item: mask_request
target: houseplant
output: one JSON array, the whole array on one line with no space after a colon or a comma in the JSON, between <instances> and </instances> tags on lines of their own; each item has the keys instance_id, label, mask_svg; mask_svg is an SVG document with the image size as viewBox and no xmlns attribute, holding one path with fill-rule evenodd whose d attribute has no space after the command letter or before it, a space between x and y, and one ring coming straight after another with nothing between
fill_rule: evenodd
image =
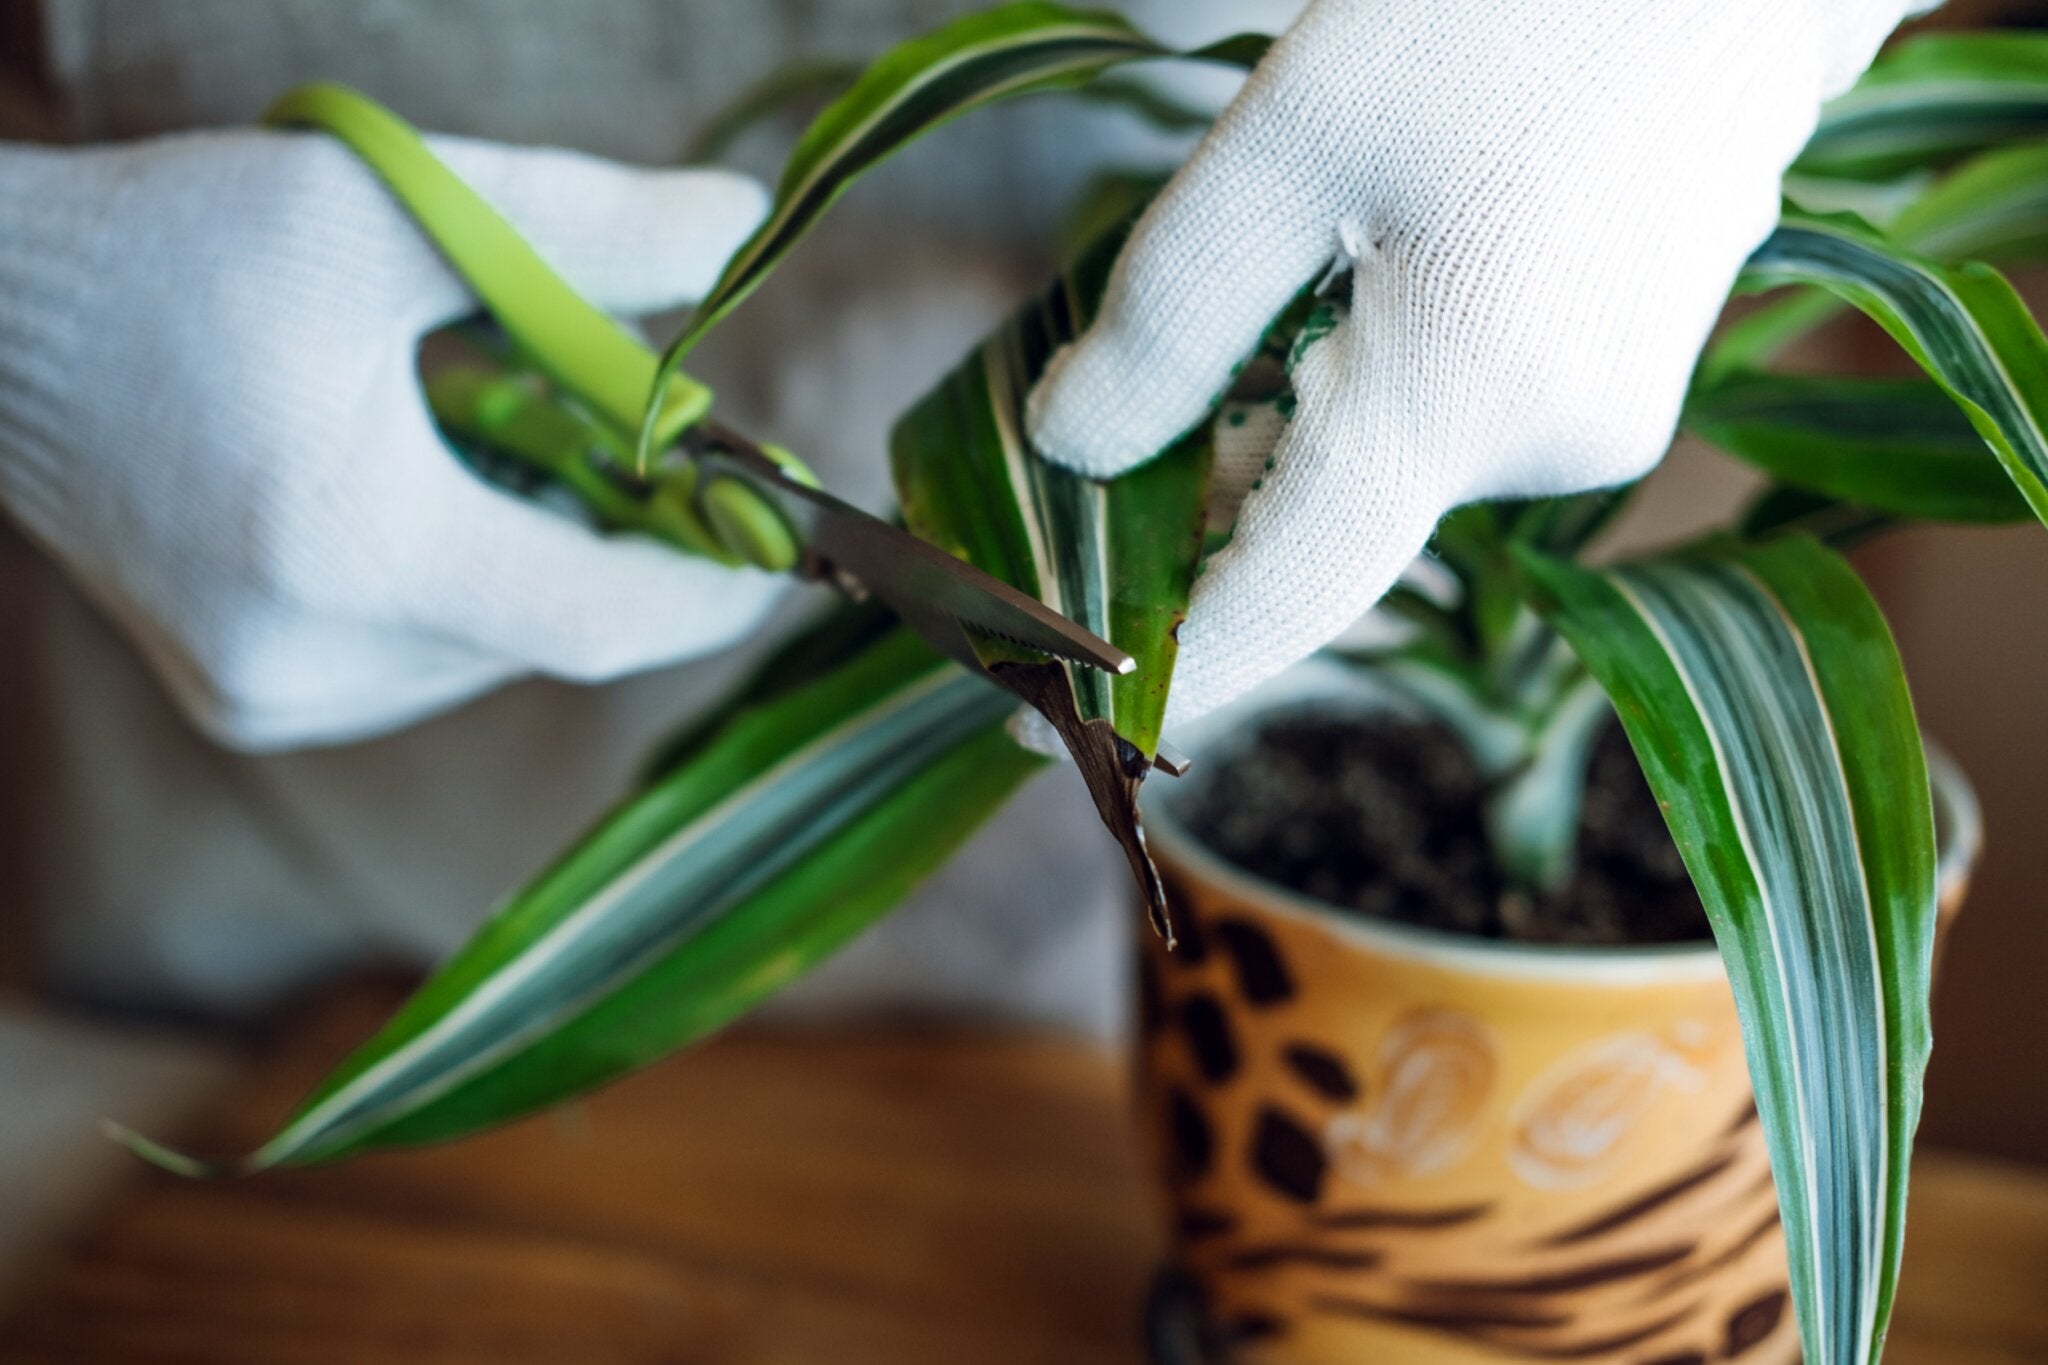
<instances>
[{"instance_id":1,"label":"houseplant","mask_svg":"<svg viewBox=\"0 0 2048 1365\"><path fill-rule=\"evenodd\" d=\"M1479 1362L1498 1359L1797 1360L1785 1247L1726 975L1647 788L1611 732L1611 712L1568 650L1534 673L1508 669L1509 650L1475 673L1474 583L1452 593L1403 603L1441 628L1371 651L1371 663L1324 658L1190 729L1194 776L1147 792L1148 824L1183 939L1178 951L1140 945L1139 1111L1171 1210L1176 1256L1150 1307L1160 1360ZM1974 805L1954 768L1933 762L1942 917L1957 909L1978 838ZM1518 674L1547 705L1508 706L1500 681ZM1743 718L1765 743L1789 742L1769 713ZM1545 636L1527 619L1513 635L1540 647Z\"/></svg>"},{"instance_id":2,"label":"houseplant","mask_svg":"<svg viewBox=\"0 0 2048 1365\"><path fill-rule=\"evenodd\" d=\"M1783 1234L1727 979L1696 901L1679 914L1689 884L1639 860L1642 833L1663 833L1648 793L1616 782L1627 749L1603 744L1589 788L1588 864L1555 898L1514 909L1486 935L1435 927L1482 908L1420 902L1362 915L1356 904L1460 880L1478 820L1449 815L1463 794L1439 773L1447 737L1365 679L1320 663L1192 731L1196 782L1148 793L1148 826L1184 939L1178 952L1141 943L1138 1111L1170 1211L1175 1253L1148 1306L1149 1333L1161 1362L1402 1360L1442 1365L1523 1359L1795 1361L1798 1355ZM1330 830L1412 792L1427 818L1397 811L1387 824L1426 828L1435 867L1417 870L1397 848L1344 856L1298 847L1301 828ZM1954 769L1934 764L1943 918L1957 909L1977 840L1974 808ZM1319 777L1306 799L1276 799L1276 812L1220 805L1308 771ZM1642 802L1642 827L1615 818L1632 798ZM1332 901L1301 893L1299 880L1322 880Z\"/></svg>"},{"instance_id":3,"label":"houseplant","mask_svg":"<svg viewBox=\"0 0 2048 1365\"><path fill-rule=\"evenodd\" d=\"M1620 709L1729 957L1792 1250L1792 1284L1809 1360L1874 1359L1896 1276L1907 1159L1924 1057L1934 858L1926 772L1896 656L1874 607L1831 548L1807 532L1861 512L1954 515L1949 489L1999 485L1997 517L2048 509L2047 342L1992 269L1938 263L1978 252L2017 259L2041 238L2030 152L1995 149L2048 119L2048 61L2038 40L2003 36L1906 46L1832 112L1804 166L1804 202L1852 202L1890 226L1794 209L1751 266L1747 287L1815 286L1878 318L1930 375L1926 385L1850 392L1851 411L1891 403L1916 418L1863 458L1836 438L1842 390L1790 392L1746 452L1788 486L1738 537L1620 569L1583 567L1572 558L1606 499L1570 499L1493 512L1497 563L1482 616L1505 649L1527 631L1557 630ZM1007 736L1011 698L943 664L872 610L844 606L792 641L725 703L663 750L645 785L518 895L241 1169L326 1160L381 1146L449 1138L559 1101L704 1035L784 983L885 911L1043 762ZM886 55L821 116L795 150L767 225L740 253L664 364L596 339L659 402L568 402L561 382L580 362L561 337L604 337L557 288L477 281L509 334L482 368L435 393L453 438L529 465L607 522L662 536L689 553L764 558L744 509L717 508L659 453L702 406L675 367L797 244L857 174L947 118L1012 94L1079 88L1116 65L1169 54L1113 17L1029 2L979 13ZM913 528L1108 635L1140 661L1137 675L1112 681L987 641L984 660L1030 690L1072 746L1148 889L1154 884L1136 832L1135 794L1157 752L1178 622L1203 544L1213 427L1117 485L1098 487L1039 462L1018 435L1020 401L1052 348L1084 325L1118 241L1112 229L1057 284L904 419L893 452L905 516ZM1705 398L1754 375L1761 361L1824 314L1802 293L1724 337L1702 372ZM1683 597L1705 623L1741 616L1792 650L1710 649L1632 606L1633 574ZM1287 362L1333 304L1311 296L1287 310L1232 401L1284 407ZM1802 708L1826 743L1792 754L1725 750L1730 715L1768 704ZM1804 918L1856 945L1792 954L1772 942L1774 893L1810 869L1837 874L1797 887ZM1826 801L1827 821L1790 820L1776 793ZM1263 49L1248 37L1192 55L1243 65ZM1967 156L1965 167L1921 193L1920 178ZM1840 1063L1828 1085L1801 1061Z\"/></svg>"}]
</instances>

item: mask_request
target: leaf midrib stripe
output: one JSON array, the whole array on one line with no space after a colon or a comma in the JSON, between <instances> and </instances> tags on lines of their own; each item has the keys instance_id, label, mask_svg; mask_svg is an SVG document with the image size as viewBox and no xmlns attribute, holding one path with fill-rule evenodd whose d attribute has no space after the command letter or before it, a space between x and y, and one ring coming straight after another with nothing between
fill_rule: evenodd
<instances>
[{"instance_id":1,"label":"leaf midrib stripe","mask_svg":"<svg viewBox=\"0 0 2048 1365\"><path fill-rule=\"evenodd\" d=\"M759 796L857 734L869 730L948 687L957 687L969 681L953 670L941 670L906 687L885 706L853 716L734 791L633 862L630 868L480 983L473 993L398 1050L378 1061L290 1125L252 1158L252 1166L272 1165L309 1145L312 1139L337 1137L418 1109L462 1081L581 1012L593 996L588 989L458 1065L437 1073L437 1085L404 1091L407 1105L337 1122L354 1105L441 1044L462 1034L478 1016L487 1014L549 962L558 944L579 936L583 925L601 916L690 847L711 838ZM674 941L664 938L656 951L668 952Z\"/></svg>"},{"instance_id":2,"label":"leaf midrib stripe","mask_svg":"<svg viewBox=\"0 0 2048 1365\"><path fill-rule=\"evenodd\" d=\"M1739 769L1723 741L1723 734L1740 733L1727 689L1714 685L1711 700L1686 658L1692 652L1667 630L1657 611L1629 579L1652 591L1680 621L1687 615L1699 616L1686 635L1701 649L1741 661L1752 657L1740 651L1717 650L1706 627L1718 618L1740 634L1739 620L1720 602L1708 599L1705 615L1700 615L1701 603L1686 605L1687 580L1660 581L1658 576L1640 571L1619 571L1613 576L1618 590L1662 644L1698 714L1705 720L1719 714L1724 723L1705 725L1737 836L1751 870L1776 865L1763 862L1749 807L1737 782ZM1789 1035L1782 1056L1793 1077L1792 1094L1800 1116L1799 1144L1806 1157L1804 1172L1799 1173L1801 1202L1807 1210L1808 1237L1815 1253L1812 1263L1820 1304L1832 1306L1834 1300L1823 1280L1826 1263L1820 1259L1824 1236L1819 1181L1836 1173L1818 1166L1817 1131L1805 1081L1808 1049L1822 1065L1832 1058L1824 996L1816 995L1812 1009L1796 1011L1787 972L1775 969L1777 991ZM1825 940L1795 942L1787 936L1791 921L1780 898L1784 893L1800 900L1798 887L1780 888L1773 879L1759 876L1752 878L1777 963L1798 965L1819 960L1814 949L1833 947L1839 954L1848 916L1833 917L1825 924ZM1867 1256L1872 1238L1882 1239L1883 1219L1871 1216L1879 1209L1871 1188L1872 1179L1881 1180L1889 1157L1888 1134L1881 1135L1874 1165L1857 1159L1856 1153L1869 1154L1860 1132L1831 1123L1827 1135L1832 1148L1847 1140L1851 1147L1845 1152L1855 1180L1859 1206L1835 1211L1853 1215L1864 1236L1849 1241ZM1807 695L1832 739L1832 729L1804 641L1783 610L1783 604L1745 567L1730 565L1718 567L1772 610L1758 611L1756 601L1747 605L1754 627L1774 630L1795 651L1810 683L1816 684ZM1859 851L1854 885L1872 952L1872 985L1881 992L1883 979L1875 948L1874 908ZM1829 790L1839 834L1855 839L1853 812L1838 751L1830 751L1836 782ZM1847 1059L1861 1075L1840 1078L1843 1084L1865 1083L1876 1099L1889 1093L1882 1039L1872 1070L1853 1065L1873 1060L1860 1054ZM1834 1325L1825 1319L1815 1325L1821 1360L1834 1359L1825 1347ZM1860 1345L1875 1308L1867 1300L1874 1284L1865 1290L1867 1312L1857 1318ZM1792 712L1780 711L1778 730L1792 732ZM1776 687L1759 688L1759 698L1784 694ZM1753 764L1745 766L1767 776L1770 765ZM1768 716L1752 715L1753 728ZM1846 1046L1860 1040L1853 1037L1837 1040ZM1825 884L1814 884L1811 891L1821 895ZM1710 680L1717 675L1710 669L1703 676ZM1880 1030L1886 1016L1880 1007ZM1766 684L1773 681L1769 675L1760 675ZM1815 834L1825 833L1825 820ZM1702 565L1688 566L1696 574ZM1731 636L1730 647L1741 642Z\"/></svg>"},{"instance_id":3,"label":"leaf midrib stripe","mask_svg":"<svg viewBox=\"0 0 2048 1365\"><path fill-rule=\"evenodd\" d=\"M1700 716L1730 814L1762 910L1772 930L1773 958L1777 956L1775 921L1769 888L1753 873L1758 864L1757 850L1742 808L1736 798L1730 777L1731 765L1720 735L1705 720L1709 712L1690 671L1685 668L1676 642L1630 582L1626 571L1615 571L1609 579L1658 642L1683 687L1695 713ZM1792 1073L1792 1092L1799 1109L1801 1144L1809 1165L1813 1155L1811 1140L1812 1127L1806 1108L1806 1092L1798 1048L1786 1048L1786 1057ZM1817 1278L1820 1273L1820 1221L1816 1192L1809 1182L1801 1180L1801 1195L1807 1210L1806 1223ZM1774 970L1783 1014L1789 1025L1793 1015L1785 973ZM1826 1323L1816 1328L1824 1343Z\"/></svg>"},{"instance_id":4,"label":"leaf midrib stripe","mask_svg":"<svg viewBox=\"0 0 2048 1365\"><path fill-rule=\"evenodd\" d=\"M1939 106L1966 107L2005 103L2021 107L2048 105L2048 82L2016 74L1931 81L1920 79L1874 82L1832 100L1818 127L1825 133L1846 121L1873 113L1909 111L1919 114L1938 112Z\"/></svg>"},{"instance_id":5,"label":"leaf midrib stripe","mask_svg":"<svg viewBox=\"0 0 2048 1365\"><path fill-rule=\"evenodd\" d=\"M1028 40L994 39L963 49L930 66L873 111L819 158L802 178L784 190L781 203L744 255L728 271L732 286L718 291L722 295L749 277L757 261L776 254L790 224L809 207L820 184L830 180L853 151L863 146L874 130L915 99L962 68L996 54L1008 55L1033 47L1096 39L1102 43L1099 51L1081 54L1064 63L1035 68L999 84L983 87L959 107L996 100L1017 87L1113 60L1109 54L1123 46L1135 57L1155 51L1116 27L1075 25L1032 33Z\"/></svg>"},{"instance_id":6,"label":"leaf midrib stripe","mask_svg":"<svg viewBox=\"0 0 2048 1365\"><path fill-rule=\"evenodd\" d=\"M1926 320L1904 305L1912 300L1902 291L1885 292L1870 279L1851 274L1822 255L1811 254L1798 258L1801 268L1856 288L1883 294L1923 352L1962 398L1978 408L2002 430L2022 429L2030 439L2024 443L2006 440L2014 455L2041 483L2048 484L2048 436L2032 408L2021 395L2011 373L1970 312L1944 278L1910 263L1887 258L1850 236L1808 223L1780 229L1773 239L1806 237L1848 248L1891 275L1918 283L1920 293L1938 294L1946 303L1948 334L1966 339L1972 352L1998 377L1994 393L1985 396L1956 382L1931 343ZM1991 399L1998 411L1986 405L1985 398Z\"/></svg>"},{"instance_id":7,"label":"leaf midrib stripe","mask_svg":"<svg viewBox=\"0 0 2048 1365\"><path fill-rule=\"evenodd\" d=\"M989 397L989 408L1001 447L1007 481L1026 531L1041 593L1050 609L1067 615L1063 582L1056 568L1041 516L1036 515L1029 442L1016 422L1021 397L1014 382L1018 366L1012 358L1021 342L1013 326L983 348L982 356Z\"/></svg>"},{"instance_id":8,"label":"leaf midrib stripe","mask_svg":"<svg viewBox=\"0 0 2048 1365\"><path fill-rule=\"evenodd\" d=\"M1880 949L1877 904L1862 846L1860 828L1855 818L1850 782L1834 720L1805 634L1799 627L1786 603L1769 584L1745 567L1738 570L1775 609L1799 657L1828 740L1823 750L1832 760L1836 781L1848 816L1846 834L1853 849L1870 958L1870 982L1877 995L1874 1016L1880 1023L1872 1042L1877 1052L1871 1074L1879 1088L1880 1116L1890 1111L1890 1042L1887 1024L1890 1014L1884 995L1885 977ZM1891 1162L1889 1122L1877 1123L1877 1160L1863 1172L1863 1201L1869 1214L1881 1214L1884 1204L1882 1189L1871 1189L1871 1180L1886 1184ZM1855 1359L1862 1362L1872 1357L1880 1275L1859 1276L1864 1288L1864 1310L1858 1315L1859 1333ZM1873 1215L1869 1220L1865 1253L1869 1267L1883 1267L1887 1218Z\"/></svg>"}]
</instances>

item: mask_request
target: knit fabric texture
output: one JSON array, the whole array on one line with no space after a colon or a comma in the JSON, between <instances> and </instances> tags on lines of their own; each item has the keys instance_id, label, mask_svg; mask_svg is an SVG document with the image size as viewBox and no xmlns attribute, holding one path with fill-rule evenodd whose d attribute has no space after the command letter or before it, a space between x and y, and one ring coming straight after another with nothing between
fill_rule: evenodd
<instances>
[{"instance_id":1,"label":"knit fabric texture","mask_svg":"<svg viewBox=\"0 0 2048 1365\"><path fill-rule=\"evenodd\" d=\"M1341 266L1355 272L1348 318L1303 355L1293 371L1299 402L1263 466L1234 434L1221 491L1244 500L1232 540L1204 569L1185 630L1168 725L1182 724L1249 689L1343 632L1397 579L1449 508L1473 500L1566 493L1624 482L1648 472L1668 446L1691 369L1741 263L1777 220L1781 175L1814 129L1822 101L1851 82L1908 10L1901 0L1317 0L1278 43L1202 146L1143 219L1113 276L1099 322L1056 360L1031 402L1031 433L1047 456L1099 478L1142 464L1202 418L1276 314L1297 293Z\"/></svg>"},{"instance_id":2,"label":"knit fabric texture","mask_svg":"<svg viewBox=\"0 0 2048 1365\"><path fill-rule=\"evenodd\" d=\"M0 505L61 562L137 644L187 712L215 737L251 750L346 740L393 728L526 672L598 680L709 651L745 634L773 599L775 579L691 560L651 543L611 538L489 487L460 464L434 432L415 371L421 334L476 307L466 290L381 186L337 143L312 135L239 132L186 135L83 152L0 147ZM630 313L670 308L702 296L727 255L766 211L761 187L727 171L640 171L576 154L440 138L433 147L515 223L556 267L600 305Z\"/></svg>"}]
</instances>

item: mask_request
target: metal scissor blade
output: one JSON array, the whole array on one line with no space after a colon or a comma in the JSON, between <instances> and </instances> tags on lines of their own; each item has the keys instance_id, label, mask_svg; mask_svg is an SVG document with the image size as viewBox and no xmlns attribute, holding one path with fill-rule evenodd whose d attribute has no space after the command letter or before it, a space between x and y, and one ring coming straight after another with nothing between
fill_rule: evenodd
<instances>
[{"instance_id":1,"label":"metal scissor blade","mask_svg":"<svg viewBox=\"0 0 2048 1365\"><path fill-rule=\"evenodd\" d=\"M977 671L983 671L965 630L973 630L1066 660L1116 674L1127 674L1137 667L1133 657L1023 592L903 530L789 476L774 461L723 430L710 432L712 446L696 456L701 478L738 477L772 501L792 523L809 556L832 573L851 580L894 611L934 648Z\"/></svg>"}]
</instances>

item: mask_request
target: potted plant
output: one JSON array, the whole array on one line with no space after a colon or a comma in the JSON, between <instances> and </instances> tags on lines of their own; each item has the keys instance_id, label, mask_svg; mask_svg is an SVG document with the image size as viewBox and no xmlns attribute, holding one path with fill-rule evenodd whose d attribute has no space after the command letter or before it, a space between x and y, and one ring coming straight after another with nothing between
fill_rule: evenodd
<instances>
[{"instance_id":1,"label":"potted plant","mask_svg":"<svg viewBox=\"0 0 2048 1365\"><path fill-rule=\"evenodd\" d=\"M1732 534L1616 566L1581 557L1617 493L1490 508L1452 517L1435 547L1458 592L1401 591L1390 604L1419 634L1368 667L1445 716L1476 709L1468 736L1489 781L1485 825L1517 887L1557 877L1601 692L1620 716L1721 945L1787 1234L1790 1295L1809 1361L1874 1360L1892 1297L1922 1065L1936 897L1933 799L1902 673L1877 609L1832 544L1900 517L2001 521L2048 513L2048 343L1994 268L1962 258L2022 259L2043 239L2042 152L2003 144L2048 122L2048 43L2019 34L1907 43L1831 111L1792 185L1797 206L1752 262L1743 287L1796 289L1724 334L1704 362L1689 422L1778 481ZM1186 933L1140 838L1136 795L1158 757L1177 626L1211 528L1209 471L1218 437L1285 414L1289 360L1316 337L1335 297L1306 295L1285 312L1212 423L1134 475L1099 486L1041 462L1021 436L1020 404L1051 351L1086 325L1120 238L1113 226L1080 252L1064 276L902 420L891 453L910 527L1112 639L1139 667L1114 680L992 639L975 645L996 686L946 663L874 608L844 604L792 639L726 701L663 748L639 788L519 893L237 1171L335 1159L384 1146L449 1139L568 1098L719 1028L883 914L1046 760L1014 742L1005 723L1025 694L1066 740L1144 888L1163 942ZM685 552L785 566L775 527L664 455L711 402L677 367L806 234L857 176L926 130L998 98L1082 87L1123 63L1174 56L1117 18L1034 1L979 12L883 56L819 116L792 153L767 224L739 252L678 343L659 362L572 295L390 117L330 90L287 99L276 117L333 129L368 157L472 280L500 326L479 336L479 364L434 384L435 404L453 442L612 525L662 537ZM1770 375L1772 353L1846 303L1878 319L1928 376L1909 383ZM1265 40L1247 36L1184 56L1248 65ZM133 1138L139 1150L183 1170L210 1168Z\"/></svg>"},{"instance_id":2,"label":"potted plant","mask_svg":"<svg viewBox=\"0 0 2048 1365\"><path fill-rule=\"evenodd\" d=\"M1547 683L1549 706L1501 709L1430 672L1404 677L1420 637L1361 659L1322 659L1195 727L1189 779L1147 792L1147 827L1167 884L1181 943L1140 943L1139 1114L1171 1216L1174 1255L1148 1310L1159 1361L1797 1360L1785 1241L1726 971L1691 883L1603 695L1571 667ZM1942 923L1959 907L1980 833L1974 802L1955 768L1931 756ZM1455 617L1481 595L1462 585Z\"/></svg>"}]
</instances>

